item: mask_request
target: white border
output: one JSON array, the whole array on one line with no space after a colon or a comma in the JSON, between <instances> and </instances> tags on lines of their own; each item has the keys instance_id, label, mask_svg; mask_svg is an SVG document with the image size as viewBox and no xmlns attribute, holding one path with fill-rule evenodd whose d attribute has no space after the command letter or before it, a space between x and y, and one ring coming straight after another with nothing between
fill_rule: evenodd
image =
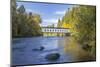
<instances>
[{"instance_id":1,"label":"white border","mask_svg":"<svg viewBox=\"0 0 100 67\"><path fill-rule=\"evenodd\" d=\"M1 0L0 3L0 67L10 67L10 0ZM95 1L97 0L33 0L33 1L48 2L64 3L77 4L96 5L97 7L97 62L90 62L76 63L61 64L46 65L38 65L38 67L43 67L41 66L46 67L58 67L56 66L61 67L86 67L84 66L88 67L90 66L93 67L100 67L99 64L100 66L100 51L99 53L100 49L100 40L99 42L100 38L100 29L99 31L100 27L100 0ZM26 66L29 67L34 67L32 66Z\"/></svg>"},{"instance_id":2,"label":"white border","mask_svg":"<svg viewBox=\"0 0 100 67\"><path fill-rule=\"evenodd\" d=\"M45 2L49 2L60 3L64 3L77 4L85 4L92 5L96 5L96 1L94 0L21 0L24 1L32 1Z\"/></svg>"}]
</instances>

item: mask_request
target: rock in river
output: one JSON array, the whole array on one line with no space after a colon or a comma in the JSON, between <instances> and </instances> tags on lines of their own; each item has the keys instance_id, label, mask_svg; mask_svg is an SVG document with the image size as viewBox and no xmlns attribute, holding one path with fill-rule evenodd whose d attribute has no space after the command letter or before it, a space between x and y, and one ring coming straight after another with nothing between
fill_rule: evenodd
<instances>
[{"instance_id":1,"label":"rock in river","mask_svg":"<svg viewBox=\"0 0 100 67\"><path fill-rule=\"evenodd\" d=\"M60 54L58 53L52 53L47 55L46 55L45 59L49 61L55 61L59 59L60 58Z\"/></svg>"},{"instance_id":2,"label":"rock in river","mask_svg":"<svg viewBox=\"0 0 100 67\"><path fill-rule=\"evenodd\" d=\"M44 47L42 45L41 47L33 49L31 50L36 51L43 51L44 49Z\"/></svg>"}]
</instances>

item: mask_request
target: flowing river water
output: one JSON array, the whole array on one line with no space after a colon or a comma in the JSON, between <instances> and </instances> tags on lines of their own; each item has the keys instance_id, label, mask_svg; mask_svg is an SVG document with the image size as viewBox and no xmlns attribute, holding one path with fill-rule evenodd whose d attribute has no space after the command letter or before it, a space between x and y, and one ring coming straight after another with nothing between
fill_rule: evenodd
<instances>
[{"instance_id":1,"label":"flowing river water","mask_svg":"<svg viewBox=\"0 0 100 67\"><path fill-rule=\"evenodd\" d=\"M34 64L32 65L39 64L44 64L59 63L72 62L74 61L74 57L68 53L66 52L64 52L64 44L68 43L69 42L65 39L68 37L33 37L29 38L14 38L12 41L12 64L15 65L21 65ZM59 59L55 61L49 61L44 58L49 54L53 54L51 53L59 53L60 55ZM42 46L45 48L42 50L35 50L33 49L38 49L40 47Z\"/></svg>"}]
</instances>

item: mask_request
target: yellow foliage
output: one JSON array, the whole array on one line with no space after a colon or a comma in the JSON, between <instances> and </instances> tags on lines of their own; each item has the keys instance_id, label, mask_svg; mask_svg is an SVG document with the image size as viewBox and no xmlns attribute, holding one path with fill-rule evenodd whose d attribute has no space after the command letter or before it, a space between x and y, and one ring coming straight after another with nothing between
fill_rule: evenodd
<instances>
[{"instance_id":1,"label":"yellow foliage","mask_svg":"<svg viewBox=\"0 0 100 67\"><path fill-rule=\"evenodd\" d=\"M64 23L60 26L63 28L71 28L72 26L73 25L68 23Z\"/></svg>"}]
</instances>

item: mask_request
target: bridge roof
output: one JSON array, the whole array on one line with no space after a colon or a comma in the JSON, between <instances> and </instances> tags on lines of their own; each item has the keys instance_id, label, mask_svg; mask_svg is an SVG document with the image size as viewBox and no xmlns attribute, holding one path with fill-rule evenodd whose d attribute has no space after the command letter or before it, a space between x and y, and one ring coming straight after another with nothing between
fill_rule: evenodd
<instances>
[{"instance_id":1,"label":"bridge roof","mask_svg":"<svg viewBox=\"0 0 100 67\"><path fill-rule=\"evenodd\" d=\"M59 29L68 29L70 28L66 28L54 27L40 27L43 28L48 28Z\"/></svg>"}]
</instances>

